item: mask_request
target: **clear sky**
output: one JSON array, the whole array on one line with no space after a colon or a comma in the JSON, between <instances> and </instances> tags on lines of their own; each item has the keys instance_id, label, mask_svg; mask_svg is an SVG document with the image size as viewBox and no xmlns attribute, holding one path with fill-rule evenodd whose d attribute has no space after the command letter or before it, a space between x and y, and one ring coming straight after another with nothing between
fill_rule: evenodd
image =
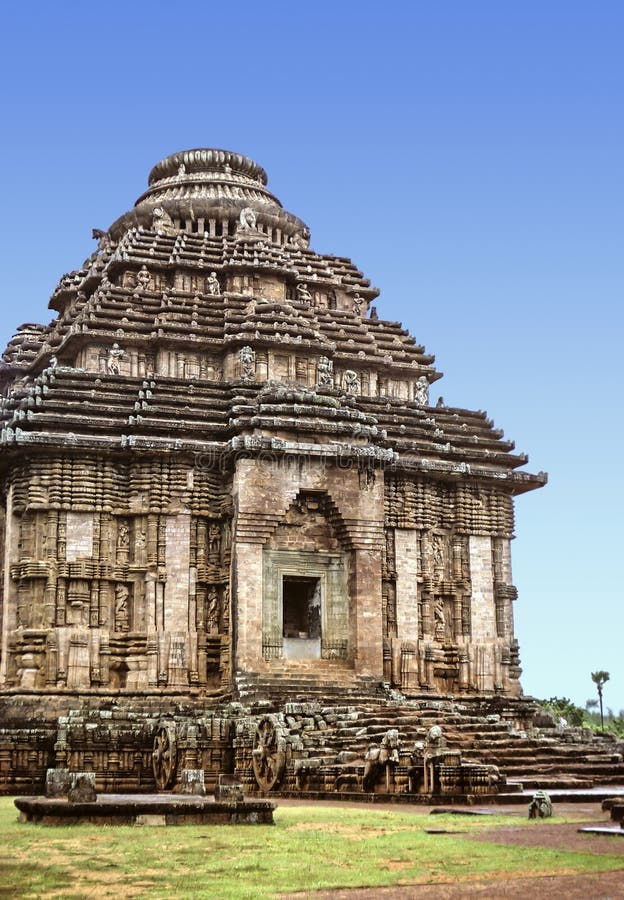
<instances>
[{"instance_id":1,"label":"clear sky","mask_svg":"<svg viewBox=\"0 0 624 900\"><path fill-rule=\"evenodd\" d=\"M272 191L311 227L313 249L351 257L383 291L377 304L380 317L402 321L436 358L445 378L436 384L448 404L485 410L530 457L528 469L549 471L548 487L518 498L513 561L519 596L515 609L525 692L541 697L566 696L583 705L594 692L590 671L609 670L604 703L616 712L624 708L623 517L623 407L624 3L605 0L422 0L278 2L153 1L23 2L3 6L0 51L2 105L0 249L0 342L4 345L22 321L48 321L47 301L61 273L77 267L92 250L91 228L107 228L143 192L150 167L164 156L177 150L212 145L245 153L266 167Z\"/></svg>"}]
</instances>

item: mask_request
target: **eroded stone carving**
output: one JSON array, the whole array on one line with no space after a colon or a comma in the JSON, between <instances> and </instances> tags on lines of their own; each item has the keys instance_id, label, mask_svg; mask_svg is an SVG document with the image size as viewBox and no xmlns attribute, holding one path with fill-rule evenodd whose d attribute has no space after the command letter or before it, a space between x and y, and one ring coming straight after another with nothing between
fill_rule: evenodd
<instances>
[{"instance_id":1,"label":"eroded stone carving","mask_svg":"<svg viewBox=\"0 0 624 900\"><path fill-rule=\"evenodd\" d=\"M387 789L392 777L392 769L400 763L399 753L400 745L398 729L390 729L384 736L380 745L371 744L366 752L362 787L365 792L372 792L382 772L386 775Z\"/></svg>"},{"instance_id":2,"label":"eroded stone carving","mask_svg":"<svg viewBox=\"0 0 624 900\"><path fill-rule=\"evenodd\" d=\"M343 386L347 393L354 394L360 394L360 380L358 374L353 370L345 370L343 378Z\"/></svg>"},{"instance_id":3,"label":"eroded stone carving","mask_svg":"<svg viewBox=\"0 0 624 900\"><path fill-rule=\"evenodd\" d=\"M300 302L309 304L313 302L313 298L308 288L307 282L297 283L296 289L297 299Z\"/></svg>"},{"instance_id":4,"label":"eroded stone carving","mask_svg":"<svg viewBox=\"0 0 624 900\"><path fill-rule=\"evenodd\" d=\"M120 375L120 366L121 360L125 355L125 351L121 349L118 343L114 343L108 354L106 365L107 373L114 375Z\"/></svg>"},{"instance_id":5,"label":"eroded stone carving","mask_svg":"<svg viewBox=\"0 0 624 900\"><path fill-rule=\"evenodd\" d=\"M553 812L552 803L547 792L542 790L538 790L534 794L528 809L528 819L551 817Z\"/></svg>"},{"instance_id":6,"label":"eroded stone carving","mask_svg":"<svg viewBox=\"0 0 624 900\"><path fill-rule=\"evenodd\" d=\"M210 295L217 295L221 293L220 284L215 271L212 271L208 277L206 281L207 290Z\"/></svg>"},{"instance_id":7,"label":"eroded stone carving","mask_svg":"<svg viewBox=\"0 0 624 900\"><path fill-rule=\"evenodd\" d=\"M321 356L318 361L317 366L317 384L321 387L334 387L333 361L325 356Z\"/></svg>"},{"instance_id":8,"label":"eroded stone carving","mask_svg":"<svg viewBox=\"0 0 624 900\"><path fill-rule=\"evenodd\" d=\"M162 207L157 207L153 209L152 226L152 230L159 232L165 232L170 233L174 228L174 224L173 220L167 211Z\"/></svg>"},{"instance_id":9,"label":"eroded stone carving","mask_svg":"<svg viewBox=\"0 0 624 900\"><path fill-rule=\"evenodd\" d=\"M158 727L154 736L152 756L154 779L159 790L166 790L172 786L176 777L177 754L177 747L175 726L174 722L163 722Z\"/></svg>"},{"instance_id":10,"label":"eroded stone carving","mask_svg":"<svg viewBox=\"0 0 624 900\"><path fill-rule=\"evenodd\" d=\"M261 719L256 728L253 746L252 757L254 774L258 785L262 791L269 791L279 786L284 773L286 758L286 749L283 727L275 715L267 715Z\"/></svg>"},{"instance_id":11,"label":"eroded stone carving","mask_svg":"<svg viewBox=\"0 0 624 900\"><path fill-rule=\"evenodd\" d=\"M429 386L427 378L424 376L420 376L417 381L415 387L415 397L414 395L415 402L424 405L429 405Z\"/></svg>"},{"instance_id":12,"label":"eroded stone carving","mask_svg":"<svg viewBox=\"0 0 624 900\"><path fill-rule=\"evenodd\" d=\"M249 346L244 346L239 352L239 357L241 365L242 376L243 380L250 380L255 377L256 365L256 355L253 349Z\"/></svg>"},{"instance_id":13,"label":"eroded stone carving","mask_svg":"<svg viewBox=\"0 0 624 900\"><path fill-rule=\"evenodd\" d=\"M151 277L147 268L144 264L137 274L136 279L137 285L140 289L145 290L149 287Z\"/></svg>"},{"instance_id":14,"label":"eroded stone carving","mask_svg":"<svg viewBox=\"0 0 624 900\"><path fill-rule=\"evenodd\" d=\"M257 219L257 215L255 211L252 207L246 207L241 210L239 217L239 228L242 230L252 230L256 228Z\"/></svg>"}]
</instances>

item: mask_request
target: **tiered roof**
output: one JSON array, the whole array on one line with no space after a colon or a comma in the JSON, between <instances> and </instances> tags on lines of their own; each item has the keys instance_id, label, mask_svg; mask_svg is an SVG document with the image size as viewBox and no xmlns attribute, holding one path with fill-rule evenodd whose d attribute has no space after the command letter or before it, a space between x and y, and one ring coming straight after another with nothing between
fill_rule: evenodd
<instances>
[{"instance_id":1,"label":"tiered roof","mask_svg":"<svg viewBox=\"0 0 624 900\"><path fill-rule=\"evenodd\" d=\"M49 303L58 316L48 325L22 325L5 350L0 375L6 393L0 413L4 446L172 450L196 451L212 444L225 454L243 446L269 447L276 452L350 453L414 471L436 472L442 477L474 475L503 484L514 494L545 483L545 476L514 471L527 462L481 412L429 406L425 400L349 393L343 388L311 385L294 377L282 384L243 378L172 377L155 371L136 376L89 371L74 365L82 347L115 342L155 355L162 348L202 351L219 359L249 344L256 352L294 349L312 359L330 358L335 367L430 384L442 376L433 366L434 360L399 323L380 320L369 306L379 293L349 259L312 252L307 227L267 191L265 171L247 158L226 151L195 150L169 156L151 170L149 190L106 233L98 232L99 247L80 269L62 277ZM282 297L263 289L267 279L285 288ZM218 292L208 291L206 277L215 272L220 285ZM236 291L222 288L240 276Z\"/></svg>"}]
</instances>

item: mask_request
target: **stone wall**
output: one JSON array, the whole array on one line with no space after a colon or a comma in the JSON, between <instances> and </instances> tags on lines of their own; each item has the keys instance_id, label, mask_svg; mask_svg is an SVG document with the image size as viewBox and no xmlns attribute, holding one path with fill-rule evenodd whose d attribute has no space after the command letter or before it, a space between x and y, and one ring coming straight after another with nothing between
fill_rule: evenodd
<instances>
[{"instance_id":1,"label":"stone wall","mask_svg":"<svg viewBox=\"0 0 624 900\"><path fill-rule=\"evenodd\" d=\"M306 465L290 467L276 459L259 464L252 460L238 460L234 483L236 515L235 594L237 632L236 663L238 669L256 671L267 666L267 655L274 657L277 652L266 648L279 643L279 614L271 613L278 603L279 587L275 586L286 570L328 579L325 590L338 595L330 606L324 606L328 655L344 655L358 673L382 676L381 617L381 547L383 520L383 480L373 473L364 491L358 468L340 468L324 460L306 461ZM268 583L269 589L264 610L268 621L264 622L262 597ZM345 617L348 621L347 646L343 651ZM307 556L316 545L317 561Z\"/></svg>"}]
</instances>

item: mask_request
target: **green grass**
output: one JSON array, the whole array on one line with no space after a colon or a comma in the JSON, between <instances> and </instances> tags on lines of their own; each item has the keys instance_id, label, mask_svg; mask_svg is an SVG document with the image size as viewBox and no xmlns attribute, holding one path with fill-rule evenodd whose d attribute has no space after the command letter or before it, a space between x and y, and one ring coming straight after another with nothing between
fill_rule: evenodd
<instances>
[{"instance_id":1,"label":"green grass","mask_svg":"<svg viewBox=\"0 0 624 900\"><path fill-rule=\"evenodd\" d=\"M0 798L0 896L20 898L57 897L67 900L89 897L145 898L218 898L224 900L276 897L279 893L345 887L394 885L415 882L442 882L483 877L503 879L511 874L564 874L621 869L622 854L605 855L497 845L470 840L471 836L504 823L539 828L543 824L519 817L488 817L428 816L392 809L292 806L277 808L274 826L99 827L95 826L50 827L18 823L11 798ZM424 832L434 826L463 834L432 835Z\"/></svg>"}]
</instances>

